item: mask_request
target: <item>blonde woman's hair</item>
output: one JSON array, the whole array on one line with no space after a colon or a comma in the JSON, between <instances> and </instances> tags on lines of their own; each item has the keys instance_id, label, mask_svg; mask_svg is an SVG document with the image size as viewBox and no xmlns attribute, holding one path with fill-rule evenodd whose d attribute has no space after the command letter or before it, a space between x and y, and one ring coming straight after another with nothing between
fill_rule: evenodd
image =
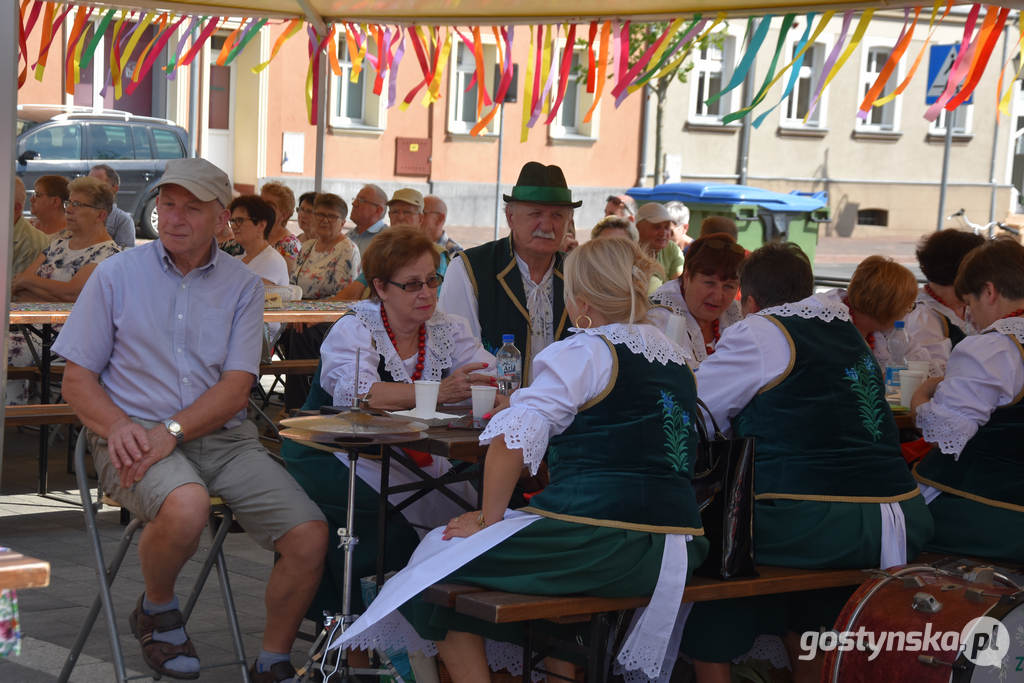
<instances>
[{"instance_id":1,"label":"blonde woman's hair","mask_svg":"<svg viewBox=\"0 0 1024 683\"><path fill-rule=\"evenodd\" d=\"M571 252L565 262L565 302L585 301L599 311L611 322L632 323L645 321L650 305L647 294L651 276L658 268L658 264L652 259L633 241L621 239L601 239L588 241Z\"/></svg>"}]
</instances>

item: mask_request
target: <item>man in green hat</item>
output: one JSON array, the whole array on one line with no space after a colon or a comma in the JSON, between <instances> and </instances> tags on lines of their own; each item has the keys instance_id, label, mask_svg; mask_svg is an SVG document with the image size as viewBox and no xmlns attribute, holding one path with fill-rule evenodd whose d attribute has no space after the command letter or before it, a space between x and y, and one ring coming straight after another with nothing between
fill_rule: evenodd
<instances>
[{"instance_id":1,"label":"man in green hat","mask_svg":"<svg viewBox=\"0 0 1024 683\"><path fill-rule=\"evenodd\" d=\"M448 267L439 301L440 311L465 317L486 348L493 352L500 348L502 334L512 333L524 359L523 385L527 384L531 376L531 360L547 345L566 336L568 325L564 307L562 265L564 256L559 249L574 209L582 205L581 201L574 202L562 171L558 166L529 162L524 165L511 195L504 195L506 217L510 228L510 236L467 250Z\"/></svg>"}]
</instances>

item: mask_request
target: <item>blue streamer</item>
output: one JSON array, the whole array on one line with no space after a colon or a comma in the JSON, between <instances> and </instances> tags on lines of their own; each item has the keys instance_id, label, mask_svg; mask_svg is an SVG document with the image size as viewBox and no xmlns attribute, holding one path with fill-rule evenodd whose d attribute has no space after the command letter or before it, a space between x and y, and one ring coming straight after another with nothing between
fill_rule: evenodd
<instances>
[{"instance_id":1,"label":"blue streamer","mask_svg":"<svg viewBox=\"0 0 1024 683\"><path fill-rule=\"evenodd\" d=\"M804 51L793 65L790 76L785 89L779 101L773 106L758 116L753 122L754 128L759 128L765 118L783 102L784 102L794 88L807 53ZM798 44L795 50L798 54L803 49L809 38L816 15L814 12L807 15L807 25L805 31Z\"/></svg>"}]
</instances>

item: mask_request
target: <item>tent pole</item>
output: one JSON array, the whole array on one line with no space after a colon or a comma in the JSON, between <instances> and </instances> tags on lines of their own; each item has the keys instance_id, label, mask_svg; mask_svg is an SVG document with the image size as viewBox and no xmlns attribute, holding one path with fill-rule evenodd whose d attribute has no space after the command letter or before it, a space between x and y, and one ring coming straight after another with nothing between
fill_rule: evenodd
<instances>
[{"instance_id":1,"label":"tent pole","mask_svg":"<svg viewBox=\"0 0 1024 683\"><path fill-rule=\"evenodd\" d=\"M14 177L13 164L9 162L15 159L15 131L17 94L18 90L17 77L19 43L18 36L19 16L17 0L0 0L0 45L7 45L8 60L0 60L0 91L15 95L5 98L6 104L0 104L0 149L0 158L9 161L0 165L0 207L9 213L0 220L0 244L6 245L4 257L0 258L0 286L2 293L4 320L8 319L9 312L12 239L11 207L14 203ZM0 349L5 360L8 353L8 334L3 334ZM6 386L7 366L6 361L0 368L0 386ZM2 477L3 451L3 440L0 438L0 477ZM0 418L5 418L5 401L0 401ZM7 21L2 20L3 15L7 17Z\"/></svg>"}]
</instances>

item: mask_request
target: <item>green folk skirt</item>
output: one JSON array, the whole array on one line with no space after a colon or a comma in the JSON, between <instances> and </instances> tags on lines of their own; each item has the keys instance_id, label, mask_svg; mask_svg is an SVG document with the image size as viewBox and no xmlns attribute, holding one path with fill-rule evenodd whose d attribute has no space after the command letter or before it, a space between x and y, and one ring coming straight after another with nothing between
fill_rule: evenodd
<instances>
[{"instance_id":1,"label":"green folk skirt","mask_svg":"<svg viewBox=\"0 0 1024 683\"><path fill-rule=\"evenodd\" d=\"M949 554L1024 563L1024 534L1020 533L1024 526L1024 513L1013 511L976 502L944 491L928 505L935 521L936 534L926 546L927 550Z\"/></svg>"},{"instance_id":2,"label":"green folk skirt","mask_svg":"<svg viewBox=\"0 0 1024 683\"><path fill-rule=\"evenodd\" d=\"M757 564L799 568L869 568L878 566L881 549L881 517L877 504L781 500L758 501L755 506L755 551ZM747 652L759 634L783 635L787 631L800 632L831 627L855 586L831 589L695 603L685 627L681 648L686 655L702 661L728 662ZM934 529L932 517L921 495L899 503L906 521L907 559L913 560L932 536Z\"/></svg>"},{"instance_id":3,"label":"green folk skirt","mask_svg":"<svg viewBox=\"0 0 1024 683\"><path fill-rule=\"evenodd\" d=\"M542 517L485 553L475 558L444 579L445 582L476 585L496 590L539 595L589 595L605 597L649 596L653 593L660 572L665 535L580 524ZM525 624L494 624L456 613L453 609L429 604L420 595L406 603L399 610L410 622L421 637L435 641L443 640L449 631L469 632L500 641L522 644L525 640ZM709 542L703 537L695 537L688 544L688 575L706 556ZM568 627L574 633L579 627L572 625Z\"/></svg>"},{"instance_id":4,"label":"green folk skirt","mask_svg":"<svg viewBox=\"0 0 1024 683\"><path fill-rule=\"evenodd\" d=\"M339 547L337 530L346 526L349 468L333 454L285 440L281 449L281 456L285 461L287 469L326 516L329 526L328 549L324 572L320 585L307 613L307 618L321 623L325 611L332 614L340 612L342 607L341 589L344 578L344 550ZM355 495L355 529L359 542L354 548L351 588L353 610L358 613L365 610L359 583L361 577L375 575L379 542L378 523L379 493L357 476ZM419 541L418 535L401 514L394 514L392 510L387 537L385 571L399 570L404 567Z\"/></svg>"}]
</instances>

